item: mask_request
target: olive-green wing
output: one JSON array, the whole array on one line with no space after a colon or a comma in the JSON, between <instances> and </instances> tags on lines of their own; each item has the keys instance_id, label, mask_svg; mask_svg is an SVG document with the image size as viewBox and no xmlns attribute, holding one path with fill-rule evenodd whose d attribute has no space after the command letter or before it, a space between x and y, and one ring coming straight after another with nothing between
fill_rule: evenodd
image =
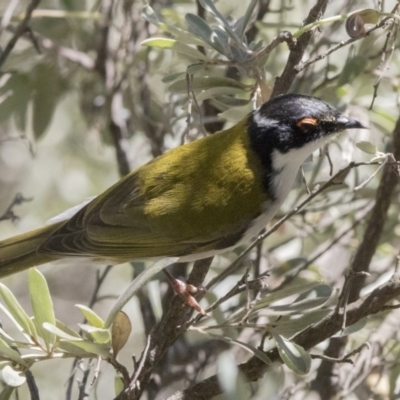
<instances>
[{"instance_id":1,"label":"olive-green wing","mask_svg":"<svg viewBox=\"0 0 400 400\"><path fill-rule=\"evenodd\" d=\"M86 206L54 233L41 247L41 251L59 255L86 255L123 260L165 256L179 256L233 246L238 241L254 219L262 213L266 198L261 186L262 180L258 174L260 168L247 153L243 141L243 128L220 133L178 148L154 160L128 175Z\"/></svg>"},{"instance_id":2,"label":"olive-green wing","mask_svg":"<svg viewBox=\"0 0 400 400\"><path fill-rule=\"evenodd\" d=\"M40 251L47 254L62 256L88 256L120 260L127 260L166 256L179 256L216 249L221 249L235 244L247 228L247 223L210 231L208 235L204 237L204 230L198 229L187 222L176 221L187 217L179 215L180 203L176 203L172 210L168 205L170 195L178 197L179 188L169 188L170 194L165 193L165 188L160 187L154 194L159 202L165 195L166 211L158 218L146 212L146 205L154 199L144 197L138 186L138 175L134 173L121 181L109 191L95 199L81 210L55 232L42 244ZM164 220L170 217L171 223L169 227ZM210 225L214 215L209 215ZM183 225L188 225L192 228L187 230ZM207 224L207 216L203 222Z\"/></svg>"}]
</instances>

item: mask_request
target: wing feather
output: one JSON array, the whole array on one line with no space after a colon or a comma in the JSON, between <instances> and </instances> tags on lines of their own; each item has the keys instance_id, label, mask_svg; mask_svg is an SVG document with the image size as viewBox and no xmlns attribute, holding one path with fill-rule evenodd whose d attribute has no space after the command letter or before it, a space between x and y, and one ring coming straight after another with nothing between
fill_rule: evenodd
<instances>
[{"instance_id":1,"label":"wing feather","mask_svg":"<svg viewBox=\"0 0 400 400\"><path fill-rule=\"evenodd\" d=\"M242 151L249 147L242 129L237 128L213 135L173 150L134 171L88 204L57 230L41 247L42 252L59 256L83 256L102 257L121 261L166 256L179 256L230 247L240 239L254 219L262 213L265 196L261 186L262 180L259 174L261 167L255 161L249 162L255 156ZM218 146L210 143L217 139ZM221 145L224 151L221 155Z\"/></svg>"}]
</instances>

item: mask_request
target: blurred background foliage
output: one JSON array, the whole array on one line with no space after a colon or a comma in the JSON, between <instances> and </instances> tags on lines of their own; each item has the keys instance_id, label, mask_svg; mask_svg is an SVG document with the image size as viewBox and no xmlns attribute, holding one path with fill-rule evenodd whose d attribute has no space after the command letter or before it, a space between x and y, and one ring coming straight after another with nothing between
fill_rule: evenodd
<instances>
[{"instance_id":1,"label":"blurred background foliage","mask_svg":"<svg viewBox=\"0 0 400 400\"><path fill-rule=\"evenodd\" d=\"M294 42L311 29L301 27L314 6L324 2L313 0L217 0L154 0L147 4L141 1L43 0L33 10L28 26L5 59L0 58L0 216L0 239L42 226L49 218L103 191L128 171L178 145L232 125L271 96L290 91L318 96L368 125L370 130L344 135L329 146L330 163L325 154L316 154L303 167L305 180L311 190L352 161L367 162L373 157L355 145L360 141L372 142L380 152L386 153L399 112L400 63L397 34L398 26L397 1L329 1L315 17L327 20L312 27L312 36L298 63L290 65ZM280 227L278 231L246 256L237 270L210 290L201 304L205 307L230 291L243 276L246 266L250 268L249 279L259 282L258 290L242 292L222 303L201 325L203 331L190 330L177 340L159 366L142 398L167 398L172 393L219 371L220 384L228 399L329 398L328 394L349 398L393 398L398 391L398 333L396 328L361 373L349 372L349 364L335 364L323 375L324 363L300 354L304 369L296 361L285 359L285 367L276 367L256 383L247 385L235 366L249 357L242 344L248 344L251 356L262 341L265 351L277 344L282 357L297 351L284 341L330 312L343 284L343 277L361 240L379 182L379 172L367 185L362 185L378 167L365 165L350 171L343 185L331 187ZM102 282L94 302L90 303L97 283L97 267L83 262L73 265L41 266L51 289L56 316L75 330L82 317L73 304L90 304L103 319L113 303L144 263L114 267ZM72 370L67 360L48 360L31 368L43 399L63 398L80 398L86 390L91 398L113 399L115 368L103 362L95 385L77 385L74 380L93 374L95 363L79 362L69 393L64 386ZM172 295L160 276L125 307L134 328L127 345L119 356L119 362L132 372L132 354L140 355L153 324L161 318ZM392 276L400 235L398 186L388 213L388 221L371 264L363 295ZM29 1L6 0L0 3L0 44L4 54L26 12ZM369 319L338 345L338 357L368 341L387 316L380 314ZM25 272L3 279L27 311L31 315ZM283 216L308 194L301 176L277 217ZM216 276L233 262L242 249L215 258L206 281ZM264 340L262 330L240 325L244 318L262 324L277 322L272 340ZM15 218L6 213L18 192L27 200L12 207ZM318 304L299 305L295 312L284 308L313 297ZM332 338L312 350L319 354L336 343ZM345 19L357 9L369 9L354 22ZM12 324L2 317L3 328L12 336ZM175 274L185 275L186 266L174 267ZM330 377L331 372L337 381L326 383L320 376ZM27 387L21 386L21 398L27 398ZM227 345L227 336L242 346ZM262 281L256 277L268 271L270 276ZM362 30L349 36L347 27ZM252 300L258 301L255 308L245 309Z\"/></svg>"}]
</instances>

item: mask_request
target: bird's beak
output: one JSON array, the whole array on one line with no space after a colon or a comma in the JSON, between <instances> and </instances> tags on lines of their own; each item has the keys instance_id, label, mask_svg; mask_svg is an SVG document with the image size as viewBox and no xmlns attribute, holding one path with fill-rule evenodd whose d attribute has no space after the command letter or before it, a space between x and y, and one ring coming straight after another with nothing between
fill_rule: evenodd
<instances>
[{"instance_id":1,"label":"bird's beak","mask_svg":"<svg viewBox=\"0 0 400 400\"><path fill-rule=\"evenodd\" d=\"M360 122L347 116L341 115L336 119L336 124L341 130L350 129L368 129L368 127Z\"/></svg>"}]
</instances>

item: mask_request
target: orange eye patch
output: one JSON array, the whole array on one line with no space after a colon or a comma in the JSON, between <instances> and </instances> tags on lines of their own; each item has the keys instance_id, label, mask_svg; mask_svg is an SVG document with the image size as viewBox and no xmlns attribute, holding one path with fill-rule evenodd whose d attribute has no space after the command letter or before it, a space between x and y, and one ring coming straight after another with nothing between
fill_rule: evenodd
<instances>
[{"instance_id":1,"label":"orange eye patch","mask_svg":"<svg viewBox=\"0 0 400 400\"><path fill-rule=\"evenodd\" d=\"M318 125L318 120L315 118L309 117L305 117L298 121L296 124L299 128L308 128L313 127Z\"/></svg>"}]
</instances>

